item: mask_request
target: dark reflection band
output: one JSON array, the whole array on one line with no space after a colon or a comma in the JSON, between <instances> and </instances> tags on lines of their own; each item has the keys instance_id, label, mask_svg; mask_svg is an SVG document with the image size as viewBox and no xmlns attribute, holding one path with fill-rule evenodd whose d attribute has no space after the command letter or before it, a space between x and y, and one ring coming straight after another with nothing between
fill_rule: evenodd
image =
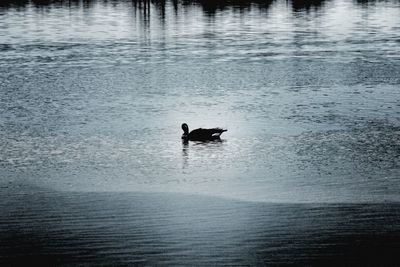
<instances>
[{"instance_id":1,"label":"dark reflection band","mask_svg":"<svg viewBox=\"0 0 400 267\"><path fill-rule=\"evenodd\" d=\"M57 7L59 6L72 8L77 7L90 8L98 3L109 5L117 5L121 3L132 5L132 8L144 10L145 11L152 6L159 10L161 15L167 6L171 6L176 10L193 6L201 6L204 12L209 15L212 15L219 11L232 8L244 11L244 10L252 8L257 8L264 11L268 10L273 3L281 1L292 7L293 11L300 11L304 10L317 9L321 8L326 0L112 0L114 1L106 0L2 0L0 3L0 8L24 8L33 6L38 8L45 7ZM362 3L364 3L368 0L357 0Z\"/></svg>"}]
</instances>

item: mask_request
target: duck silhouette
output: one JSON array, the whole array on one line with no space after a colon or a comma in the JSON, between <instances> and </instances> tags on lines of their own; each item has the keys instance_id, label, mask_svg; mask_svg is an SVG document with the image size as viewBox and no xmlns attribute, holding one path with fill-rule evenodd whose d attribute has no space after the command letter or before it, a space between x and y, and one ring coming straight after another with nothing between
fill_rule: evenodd
<instances>
[{"instance_id":1,"label":"duck silhouette","mask_svg":"<svg viewBox=\"0 0 400 267\"><path fill-rule=\"evenodd\" d=\"M209 141L216 140L220 139L220 135L224 132L228 130L220 128L214 128L206 129L200 128L193 130L189 133L189 128L187 124L183 123L181 127L184 132L182 136L182 139L186 140L195 141Z\"/></svg>"}]
</instances>

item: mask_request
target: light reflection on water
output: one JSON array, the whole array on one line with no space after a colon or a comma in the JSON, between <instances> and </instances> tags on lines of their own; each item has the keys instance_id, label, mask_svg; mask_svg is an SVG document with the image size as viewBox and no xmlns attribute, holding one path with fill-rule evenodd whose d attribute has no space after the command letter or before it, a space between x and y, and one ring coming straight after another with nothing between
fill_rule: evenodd
<instances>
[{"instance_id":1,"label":"light reflection on water","mask_svg":"<svg viewBox=\"0 0 400 267\"><path fill-rule=\"evenodd\" d=\"M0 173L4 182L12 184L26 181L62 190L85 191L139 191L186 192L238 198L247 200L281 202L345 202L398 200L399 184L400 128L398 19L400 11L398 1L361 1L334 0L313 2L289 1L218 1L213 4L207 1L162 2L134 1L50 1L46 3L34 1L4 2L0 8L0 89ZM221 143L181 144L181 122L187 122L191 128L218 126L228 128Z\"/></svg>"}]
</instances>

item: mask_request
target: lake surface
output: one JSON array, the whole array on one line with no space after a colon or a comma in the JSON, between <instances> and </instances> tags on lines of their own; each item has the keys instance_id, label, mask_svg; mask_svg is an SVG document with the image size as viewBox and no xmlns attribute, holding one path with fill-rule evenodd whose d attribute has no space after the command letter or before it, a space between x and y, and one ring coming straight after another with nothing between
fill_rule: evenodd
<instances>
[{"instance_id":1,"label":"lake surface","mask_svg":"<svg viewBox=\"0 0 400 267\"><path fill-rule=\"evenodd\" d=\"M16 192L8 193L1 189L2 197L0 204L2 215L0 219L0 261L3 266L26 266L27 262L42 266L192 266L336 266L396 266L400 261L398 250L400 237L400 204L323 204L246 202L205 196L189 196L163 193L95 192L54 192L32 187L25 187Z\"/></svg>"},{"instance_id":2,"label":"lake surface","mask_svg":"<svg viewBox=\"0 0 400 267\"><path fill-rule=\"evenodd\" d=\"M335 235L357 237L359 229L372 230L381 241L388 236L399 236L398 221L400 194L400 5L398 0L375 1L361 0L265 1L221 0L143 1L69 0L4 0L0 4L0 183L2 196L0 207L10 210L0 221L2 237L22 239L16 229L36 229L43 219L53 225L61 217L66 220L63 236L87 231L84 220L74 220L73 207L63 213L61 206L50 204L67 198L67 208L80 199L85 208L78 211L100 224L101 206L93 205L93 215L89 207L98 200L116 209L122 201L160 203L165 199L179 198L195 205L187 210L203 208L210 201L223 202L222 224L211 203L210 225L215 226L201 238L219 237L217 245L226 238L234 242L221 247L205 246L201 260L185 261L199 251L178 253L167 261L147 263L173 265L235 263L235 258L218 257L218 251L229 251L244 242L251 248L241 256L242 263L252 265L249 255L266 246L265 240L279 240L280 231L301 233L306 228L292 225L305 219L297 207L316 220L314 228L332 238L312 243L318 248L339 246L341 252L352 242L335 240ZM183 121L191 128L223 127L228 129L220 142L182 144L181 137ZM249 209L260 214L235 228L254 237L249 239L238 238L227 230L228 236L219 235L217 224L223 225L246 214ZM257 263L282 263L303 257L298 263L310 263L321 250L316 249L307 254L290 254L293 247L280 244L289 251L269 262L265 257L257 258ZM143 222L163 220L154 209L130 228L145 234L150 249L158 244L153 232L140 228ZM287 215L274 222L285 222L277 232L257 237L258 232L272 230L264 223L271 214L271 209ZM51 255L72 255L73 247L89 247L88 254L93 256L99 247L87 240L78 244L66 244ZM118 239L128 218L135 217L138 211L132 205L125 220L122 211L115 211L113 224L121 223L113 238ZM2 242L0 254L20 255L17 247ZM40 238L49 235L56 239L60 232L38 228ZM348 215L357 222L343 232L337 225L348 220ZM21 205L32 211L25 217L13 216ZM326 230L324 221L317 221L327 215L336 226ZM368 237L363 252L373 251L374 238ZM392 229L389 235L374 224L379 222ZM147 259L153 249L145 250L137 260ZM115 257L127 255L124 247L115 251ZM335 213L342 209L354 211L353 215ZM30 203L28 195L34 199L43 194L42 200ZM80 226L69 230L69 219ZM257 225L250 229L241 229L252 222ZM77 255L76 262L91 260ZM189 230L188 240L198 240ZM301 239L295 239L305 248L310 249ZM166 212L164 220L177 215ZM334 249L320 255L334 255ZM180 243L179 237L167 241ZM190 213L191 221L199 217ZM104 233L99 231L99 241Z\"/></svg>"}]
</instances>

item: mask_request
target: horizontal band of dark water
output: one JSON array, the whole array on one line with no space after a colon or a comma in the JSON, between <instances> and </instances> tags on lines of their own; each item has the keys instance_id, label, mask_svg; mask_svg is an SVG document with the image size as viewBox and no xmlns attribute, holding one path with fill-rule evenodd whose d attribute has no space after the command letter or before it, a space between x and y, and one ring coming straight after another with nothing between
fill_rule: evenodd
<instances>
[{"instance_id":1,"label":"horizontal band of dark water","mask_svg":"<svg viewBox=\"0 0 400 267\"><path fill-rule=\"evenodd\" d=\"M117 1L97 0L2 0L0 3L0 9L16 8L21 9L34 7L39 9L44 8L60 8L79 9L84 8L86 12L99 4L117 6L121 4L129 8L140 11L143 20L148 21L154 7L158 14L161 21L164 21L168 12L166 11L169 7L173 7L175 13L177 13L182 9L186 9L195 6L201 7L205 15L212 17L219 12L227 9L231 9L243 11L255 8L267 13L280 0L164 0L160 1L140 0L121 0ZM314 12L324 8L324 6L330 4L333 0L285 0L284 3L295 13ZM358 6L363 7L373 6L378 3L382 5L383 1L371 0L354 0L353 3Z\"/></svg>"},{"instance_id":2,"label":"horizontal band of dark water","mask_svg":"<svg viewBox=\"0 0 400 267\"><path fill-rule=\"evenodd\" d=\"M223 9L229 7L242 8L248 8L255 5L261 8L267 9L272 3L277 1L271 0L235 0L231 1L223 0L185 0L181 1L175 0L166 1L132 0L121 0L119 1L114 1L113 5L119 4L117 2L124 2L131 3L131 6L145 9L149 4L154 5L161 10L165 9L166 5L173 5L176 9L179 6L201 5L207 13L212 13L219 9ZM24 7L32 5L36 7L56 6L73 7L78 7L82 6L89 8L98 3L103 3L107 5L108 1L104 0L29 0L4 0L0 2L0 7ZM311 1L299 0L292 0L287 2L296 10L299 9L317 8L322 6L327 0L315 0ZM366 4L368 1L359 0L355 3L362 4ZM370 1L370 2L372 3L377 1Z\"/></svg>"},{"instance_id":3,"label":"horizontal band of dark water","mask_svg":"<svg viewBox=\"0 0 400 267\"><path fill-rule=\"evenodd\" d=\"M389 265L400 263L400 258L396 248L400 246L400 204L278 204L243 202L210 197L154 193L83 193L47 192L40 189L25 188L14 191L2 188L1 192L0 209L0 265L16 265L28 262L43 265L73 265L77 264L106 265L169 265L173 266L246 265L296 264L307 265Z\"/></svg>"}]
</instances>

